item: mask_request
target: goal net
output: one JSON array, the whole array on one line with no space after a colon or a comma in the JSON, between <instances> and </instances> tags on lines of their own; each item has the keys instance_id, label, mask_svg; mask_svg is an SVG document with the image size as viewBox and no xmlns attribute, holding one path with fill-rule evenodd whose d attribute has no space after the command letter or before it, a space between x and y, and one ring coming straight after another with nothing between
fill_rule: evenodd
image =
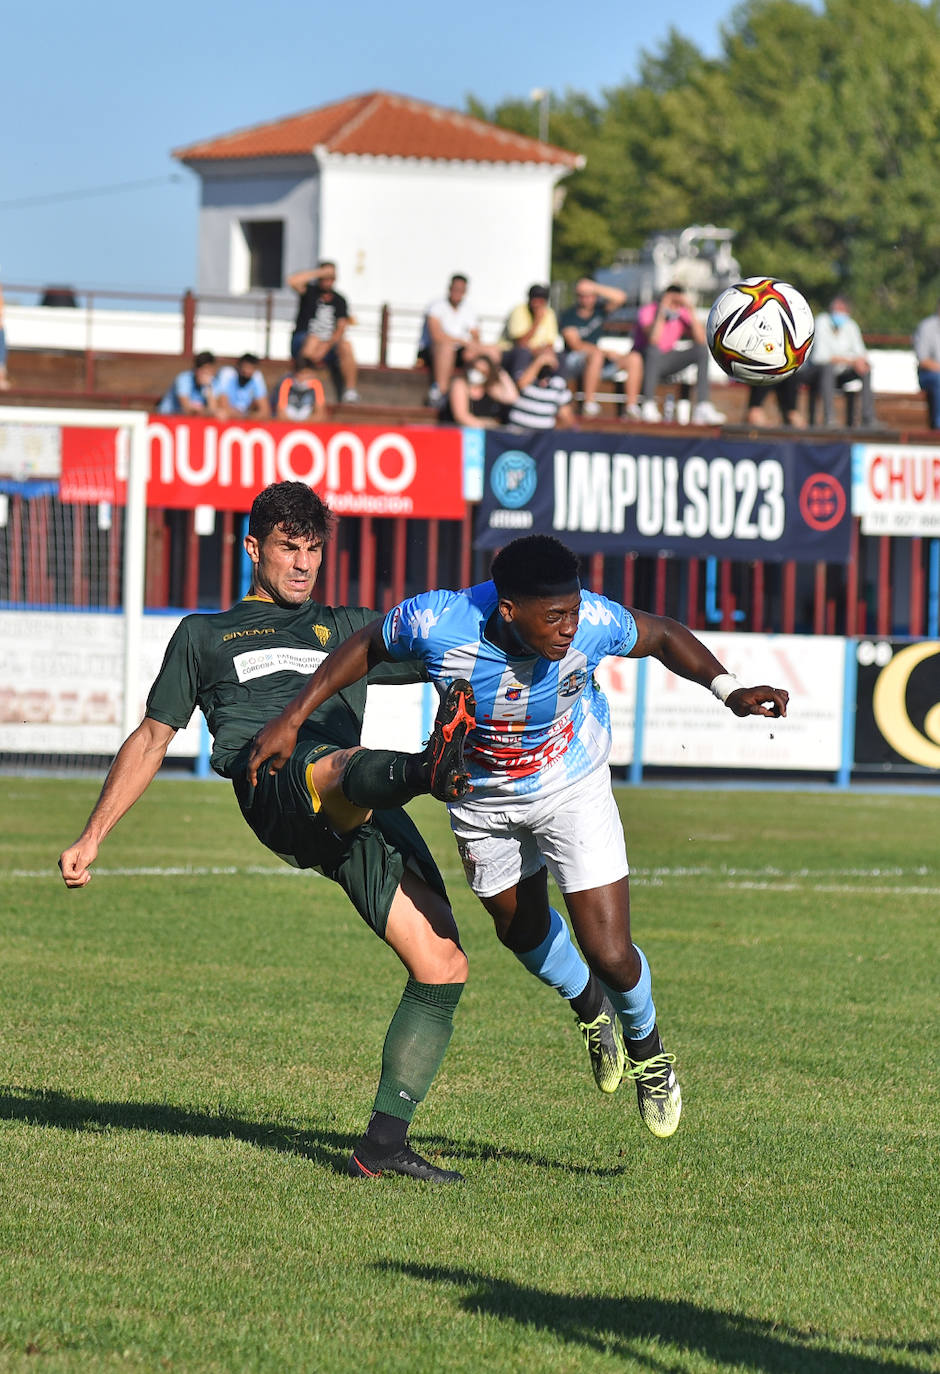
<instances>
[{"instance_id":1,"label":"goal net","mask_svg":"<svg viewBox=\"0 0 940 1374\"><path fill-rule=\"evenodd\" d=\"M0 409L0 631L5 650L0 658L0 762L6 770L39 768L99 770L142 716L143 698L173 627L164 616L149 634L143 619L147 419L143 412L68 410L4 407Z\"/></svg>"}]
</instances>

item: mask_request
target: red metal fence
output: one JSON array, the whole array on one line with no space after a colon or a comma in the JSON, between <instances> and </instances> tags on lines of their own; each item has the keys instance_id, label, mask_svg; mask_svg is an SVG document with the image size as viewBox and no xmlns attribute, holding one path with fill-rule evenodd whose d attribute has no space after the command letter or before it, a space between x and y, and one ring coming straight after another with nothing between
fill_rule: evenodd
<instances>
[{"instance_id":1,"label":"red metal fence","mask_svg":"<svg viewBox=\"0 0 940 1374\"><path fill-rule=\"evenodd\" d=\"M742 562L695 558L591 555L586 561L584 583L618 601L682 620L692 628L784 633L932 637L938 634L940 563L940 539L861 536L856 520L847 564ZM104 526L94 507L60 503L53 482L7 494L7 518L0 530L0 602L8 606L118 607L121 593L122 510L115 506ZM462 586L486 577L491 554L473 551L474 507L468 506L462 520L421 520L344 516L325 556L319 591L326 603L372 606L384 611L405 596L431 586ZM232 603L244 591L247 569L241 547L246 517L232 512L218 512L211 534L198 534L193 511L152 509L147 514L146 606L151 609L217 610Z\"/></svg>"}]
</instances>

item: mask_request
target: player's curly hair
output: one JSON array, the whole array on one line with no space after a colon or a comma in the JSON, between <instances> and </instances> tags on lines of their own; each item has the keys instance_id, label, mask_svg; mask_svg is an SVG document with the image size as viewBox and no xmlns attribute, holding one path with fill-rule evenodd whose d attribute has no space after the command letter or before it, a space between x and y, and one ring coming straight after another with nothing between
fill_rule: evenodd
<instances>
[{"instance_id":1,"label":"player's curly hair","mask_svg":"<svg viewBox=\"0 0 940 1374\"><path fill-rule=\"evenodd\" d=\"M281 526L290 538L320 539L325 545L332 534L336 517L317 493L301 481L282 481L268 486L259 493L253 502L249 517L248 532L261 544L275 527Z\"/></svg>"},{"instance_id":2,"label":"player's curly hair","mask_svg":"<svg viewBox=\"0 0 940 1374\"><path fill-rule=\"evenodd\" d=\"M499 596L511 599L549 595L560 588L567 588L579 581L579 560L577 555L552 536L535 534L513 540L499 551L492 561L491 575Z\"/></svg>"}]
</instances>

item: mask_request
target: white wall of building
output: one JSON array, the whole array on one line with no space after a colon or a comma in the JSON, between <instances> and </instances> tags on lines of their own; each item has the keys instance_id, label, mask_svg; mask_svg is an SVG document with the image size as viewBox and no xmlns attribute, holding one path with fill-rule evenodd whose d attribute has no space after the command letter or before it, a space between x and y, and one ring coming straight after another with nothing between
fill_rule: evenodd
<instances>
[{"instance_id":1,"label":"white wall of building","mask_svg":"<svg viewBox=\"0 0 940 1374\"><path fill-rule=\"evenodd\" d=\"M337 260L339 289L346 295L355 314L363 306L382 301L421 309L444 294L448 278L457 270L470 277L470 301L480 315L502 319L534 282L550 279L553 192L559 171L545 166L450 163L401 159L334 157L323 158L321 204L321 256Z\"/></svg>"},{"instance_id":2,"label":"white wall of building","mask_svg":"<svg viewBox=\"0 0 940 1374\"><path fill-rule=\"evenodd\" d=\"M284 258L285 274L316 261L319 235L319 171L314 157L207 162L193 166L202 179L199 227L197 282L199 292L227 294L242 288L233 273L233 242L237 244L237 232L240 221L280 219L285 223Z\"/></svg>"}]
</instances>

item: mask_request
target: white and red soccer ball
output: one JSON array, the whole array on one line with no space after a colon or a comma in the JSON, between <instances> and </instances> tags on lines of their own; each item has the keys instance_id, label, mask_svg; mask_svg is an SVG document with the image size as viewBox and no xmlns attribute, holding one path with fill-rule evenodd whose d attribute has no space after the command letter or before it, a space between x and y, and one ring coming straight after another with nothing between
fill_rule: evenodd
<instances>
[{"instance_id":1,"label":"white and red soccer ball","mask_svg":"<svg viewBox=\"0 0 940 1374\"><path fill-rule=\"evenodd\" d=\"M706 323L707 342L712 355L722 370L735 379L753 385L771 385L798 369L806 359L814 338L814 316L809 304L800 292L788 283L768 277L750 277L721 291L711 308Z\"/></svg>"}]
</instances>

